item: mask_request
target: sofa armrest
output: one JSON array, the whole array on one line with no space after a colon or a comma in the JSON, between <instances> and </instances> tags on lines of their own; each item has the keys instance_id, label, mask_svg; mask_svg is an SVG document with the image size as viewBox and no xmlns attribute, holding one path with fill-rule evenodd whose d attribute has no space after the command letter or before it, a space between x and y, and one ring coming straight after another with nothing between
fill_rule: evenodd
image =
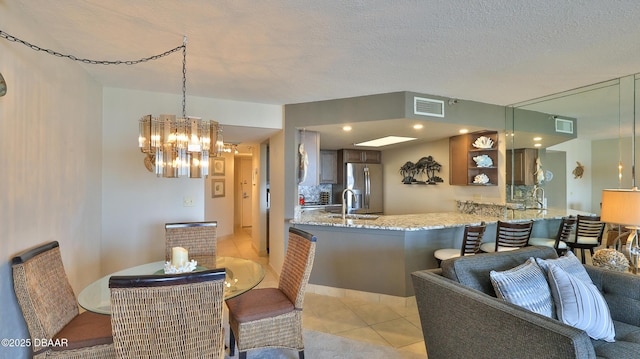
<instances>
[{"instance_id":1,"label":"sofa armrest","mask_svg":"<svg viewBox=\"0 0 640 359\"><path fill-rule=\"evenodd\" d=\"M412 276L422 329L429 358L518 358L522 359L555 358L596 358L595 352L590 339L584 331L566 325L556 320L544 317L469 288L440 275L441 269L413 272Z\"/></svg>"},{"instance_id":2,"label":"sofa armrest","mask_svg":"<svg viewBox=\"0 0 640 359\"><path fill-rule=\"evenodd\" d=\"M622 322L636 326L640 326L640 275L636 275L629 273L618 272L588 265L584 266L596 287L601 291L607 303L613 320Z\"/></svg>"}]
</instances>

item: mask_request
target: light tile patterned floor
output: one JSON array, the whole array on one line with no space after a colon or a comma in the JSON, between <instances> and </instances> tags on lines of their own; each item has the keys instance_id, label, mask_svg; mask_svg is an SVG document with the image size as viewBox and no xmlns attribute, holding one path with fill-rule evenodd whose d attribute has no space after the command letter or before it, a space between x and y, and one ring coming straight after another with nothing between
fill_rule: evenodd
<instances>
[{"instance_id":1,"label":"light tile patterned floor","mask_svg":"<svg viewBox=\"0 0 640 359\"><path fill-rule=\"evenodd\" d=\"M305 328L364 342L392 347L397 349L425 355L426 352L416 306L398 306L375 303L352 297L334 297L311 293L306 293L303 322ZM248 230L237 229L235 235L218 239L217 254L224 256L233 256L247 258L260 262L267 272L265 278L259 287L277 287L277 276L268 265L268 257L259 257L251 246Z\"/></svg>"}]
</instances>

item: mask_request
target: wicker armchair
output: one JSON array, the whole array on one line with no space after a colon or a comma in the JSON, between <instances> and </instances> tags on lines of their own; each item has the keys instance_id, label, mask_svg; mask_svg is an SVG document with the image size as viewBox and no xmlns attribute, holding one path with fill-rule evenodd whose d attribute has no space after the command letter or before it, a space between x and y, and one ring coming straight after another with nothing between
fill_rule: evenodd
<instances>
[{"instance_id":1,"label":"wicker armchair","mask_svg":"<svg viewBox=\"0 0 640 359\"><path fill-rule=\"evenodd\" d=\"M266 288L254 289L226 301L229 310L230 338L230 356L234 355L236 339L240 358L246 358L246 352L252 349L272 347L279 347L297 350L300 358L304 359L304 350L302 320L302 310L305 290L313 264L315 251L316 239L312 234L295 228L290 228L288 246L279 282L278 288Z\"/></svg>"},{"instance_id":2,"label":"wicker armchair","mask_svg":"<svg viewBox=\"0 0 640 359\"><path fill-rule=\"evenodd\" d=\"M79 313L78 305L64 269L60 252L59 243L54 241L45 244L17 255L12 260L14 287L15 292L30 333L34 358L114 358L114 351L110 317L90 312Z\"/></svg>"},{"instance_id":3,"label":"wicker armchair","mask_svg":"<svg viewBox=\"0 0 640 359\"><path fill-rule=\"evenodd\" d=\"M114 345L117 358L222 358L224 354L223 305L225 268L204 271L170 275L112 276L109 281L112 310L112 324Z\"/></svg>"},{"instance_id":4,"label":"wicker armchair","mask_svg":"<svg viewBox=\"0 0 640 359\"><path fill-rule=\"evenodd\" d=\"M217 221L212 221L208 222L165 223L165 260L171 261L171 252L173 247L184 247L189 253L190 259L195 259L198 263L211 268L215 268L215 262L217 243Z\"/></svg>"}]
</instances>

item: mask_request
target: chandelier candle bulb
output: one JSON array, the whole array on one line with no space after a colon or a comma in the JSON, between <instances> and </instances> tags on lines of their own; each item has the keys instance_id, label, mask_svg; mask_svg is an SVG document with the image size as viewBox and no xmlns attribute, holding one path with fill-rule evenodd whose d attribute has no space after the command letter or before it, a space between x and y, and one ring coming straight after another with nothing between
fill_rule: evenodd
<instances>
[{"instance_id":1,"label":"chandelier candle bulb","mask_svg":"<svg viewBox=\"0 0 640 359\"><path fill-rule=\"evenodd\" d=\"M185 265L188 261L188 252L185 248L181 247L172 247L172 252L171 265L177 268L179 268Z\"/></svg>"}]
</instances>

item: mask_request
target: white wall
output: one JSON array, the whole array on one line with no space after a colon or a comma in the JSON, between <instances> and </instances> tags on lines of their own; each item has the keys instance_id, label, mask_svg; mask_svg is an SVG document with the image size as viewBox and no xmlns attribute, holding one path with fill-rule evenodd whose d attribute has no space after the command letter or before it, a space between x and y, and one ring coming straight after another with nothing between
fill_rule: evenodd
<instances>
[{"instance_id":1,"label":"white wall","mask_svg":"<svg viewBox=\"0 0 640 359\"><path fill-rule=\"evenodd\" d=\"M205 220L210 221L217 221L218 225L217 234L218 238L225 236L232 235L234 231L234 213L233 209L235 205L234 197L235 189L234 172L235 174L235 163L233 154L229 153L223 153L221 157L225 159L225 176L214 176L210 175L205 181ZM220 180L221 178L225 183L225 196L212 198L212 180Z\"/></svg>"},{"instance_id":2,"label":"white wall","mask_svg":"<svg viewBox=\"0 0 640 359\"><path fill-rule=\"evenodd\" d=\"M456 200L471 200L496 203L505 203L505 185L502 180L497 186L449 186L449 138L441 140L404 147L399 149L383 151L384 195L384 214L404 214L438 212L456 212ZM410 185L402 184L402 177L399 172L400 167L408 161L415 162L424 156L431 156L442 165L442 170L437 175L445 181L434 185ZM500 152L499 162L500 179L504 178L504 140L499 140Z\"/></svg>"},{"instance_id":3,"label":"white wall","mask_svg":"<svg viewBox=\"0 0 640 359\"><path fill-rule=\"evenodd\" d=\"M270 191L271 195L269 227L270 229L270 242L269 261L272 268L278 273L280 273L284 259L286 237L289 225L289 218L285 217L286 209L286 196L296 190L293 187L285 188L285 167L287 167L285 161L285 135L284 130L275 135L270 138Z\"/></svg>"},{"instance_id":4,"label":"white wall","mask_svg":"<svg viewBox=\"0 0 640 359\"><path fill-rule=\"evenodd\" d=\"M0 304L0 338L29 338L28 332L14 293L10 261L13 256L25 250L49 241L59 241L66 272L76 294L84 287L100 275L101 185L101 87L75 62L32 50L20 44L0 39L0 71L7 82L8 90L6 96L0 98L0 215ZM15 2L0 1L0 21L3 30L13 35L44 47L60 49L61 45L35 29L31 21L22 14ZM0 347L0 358L31 358L29 348L16 348Z\"/></svg>"},{"instance_id":5,"label":"white wall","mask_svg":"<svg viewBox=\"0 0 640 359\"><path fill-rule=\"evenodd\" d=\"M181 96L176 95L110 88L104 88L103 165L103 233L102 237L103 261L102 272L106 274L119 269L164 258L164 223L213 219L219 221L219 237L233 233L233 156L226 159L226 197L212 199L210 192L210 179L171 179L159 178L147 171L143 164L144 156L137 147L138 119L145 114L181 113ZM187 115L199 116L205 119L215 119L223 125L251 126L282 128L282 110L281 106L191 97L187 97ZM194 199L194 207L183 207L184 196Z\"/></svg>"}]
</instances>

